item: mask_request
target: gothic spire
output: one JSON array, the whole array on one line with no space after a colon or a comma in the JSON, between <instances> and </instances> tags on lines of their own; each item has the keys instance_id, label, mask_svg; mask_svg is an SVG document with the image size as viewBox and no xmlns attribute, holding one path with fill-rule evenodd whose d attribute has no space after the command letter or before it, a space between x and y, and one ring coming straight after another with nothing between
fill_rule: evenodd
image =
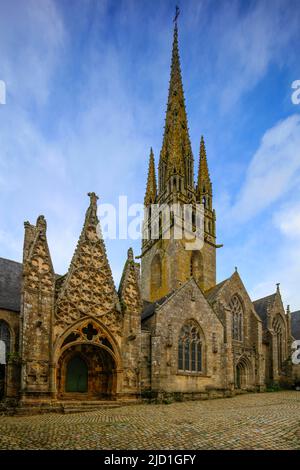
<instances>
[{"instance_id":1,"label":"gothic spire","mask_svg":"<svg viewBox=\"0 0 300 470\"><path fill-rule=\"evenodd\" d=\"M150 152L147 183L146 190L144 201L144 205L147 206L151 204L155 203L157 191L156 175L155 170L154 154L153 153L152 147L151 146Z\"/></svg>"},{"instance_id":2,"label":"gothic spire","mask_svg":"<svg viewBox=\"0 0 300 470\"><path fill-rule=\"evenodd\" d=\"M201 136L200 146L199 163L198 176L197 187L197 191L198 195L209 194L211 195L211 183L208 166L207 159L205 144L203 136Z\"/></svg>"},{"instance_id":3,"label":"gothic spire","mask_svg":"<svg viewBox=\"0 0 300 470\"><path fill-rule=\"evenodd\" d=\"M174 174L179 174L185 178L185 186L193 187L193 158L188 128L187 116L185 106L184 95L181 72L178 41L177 13L174 30L171 69L171 75L169 85L169 91L162 148L160 155L159 170L160 192L164 191L168 178Z\"/></svg>"}]
</instances>

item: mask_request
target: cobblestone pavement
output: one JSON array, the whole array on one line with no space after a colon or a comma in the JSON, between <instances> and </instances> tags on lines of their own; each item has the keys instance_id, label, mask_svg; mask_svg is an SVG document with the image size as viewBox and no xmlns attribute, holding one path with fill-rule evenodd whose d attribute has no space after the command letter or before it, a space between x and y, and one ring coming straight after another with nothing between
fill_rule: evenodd
<instances>
[{"instance_id":1,"label":"cobblestone pavement","mask_svg":"<svg viewBox=\"0 0 300 470\"><path fill-rule=\"evenodd\" d=\"M74 414L50 414L20 417L0 417L0 449L207 449L300 449L300 392L282 392L241 395L233 398L177 403L166 405L153 405L145 404Z\"/></svg>"}]
</instances>

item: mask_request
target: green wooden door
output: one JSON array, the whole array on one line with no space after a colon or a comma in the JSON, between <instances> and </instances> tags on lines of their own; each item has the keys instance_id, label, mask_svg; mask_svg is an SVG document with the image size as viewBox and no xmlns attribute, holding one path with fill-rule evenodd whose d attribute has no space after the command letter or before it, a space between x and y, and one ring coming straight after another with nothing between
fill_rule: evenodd
<instances>
[{"instance_id":1,"label":"green wooden door","mask_svg":"<svg viewBox=\"0 0 300 470\"><path fill-rule=\"evenodd\" d=\"M67 367L66 388L66 392L81 392L83 393L88 391L88 369L85 361L78 356L74 356L69 362Z\"/></svg>"}]
</instances>

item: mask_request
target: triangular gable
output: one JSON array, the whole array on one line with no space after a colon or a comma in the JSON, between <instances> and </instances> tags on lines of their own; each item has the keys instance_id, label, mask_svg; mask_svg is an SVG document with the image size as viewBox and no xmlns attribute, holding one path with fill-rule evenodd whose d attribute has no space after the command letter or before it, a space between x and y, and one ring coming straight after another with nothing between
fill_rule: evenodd
<instances>
[{"instance_id":1,"label":"triangular gable","mask_svg":"<svg viewBox=\"0 0 300 470\"><path fill-rule=\"evenodd\" d=\"M106 253L105 245L101 235L101 231L97 214L97 196L93 193L89 193L90 199L90 205L86 213L84 225L74 254L71 262L69 270L63 282L57 298L56 307L56 326L64 327L73 323L81 318L88 316L101 317L103 321L109 325L119 323L117 310L120 309L117 295L110 267Z\"/></svg>"},{"instance_id":2,"label":"triangular gable","mask_svg":"<svg viewBox=\"0 0 300 470\"><path fill-rule=\"evenodd\" d=\"M248 302L252 307L252 313L260 323L262 321L261 319L255 310L253 303L238 272L236 270L229 278L220 283L214 288L209 291L207 291L206 296L211 305L217 302L226 300L226 304L230 299L226 299L226 295L229 290L238 294L242 291L246 298ZM234 288L230 287L234 284Z\"/></svg>"},{"instance_id":3,"label":"triangular gable","mask_svg":"<svg viewBox=\"0 0 300 470\"><path fill-rule=\"evenodd\" d=\"M192 277L181 286L168 295L163 298L161 303L156 302L156 305L153 313L159 313L160 310L164 308L166 304L170 302L174 299L180 294L184 291L189 291L189 296L193 299L196 295L200 295L206 303L210 310L222 325L222 322L207 300L201 289L193 277Z\"/></svg>"},{"instance_id":4,"label":"triangular gable","mask_svg":"<svg viewBox=\"0 0 300 470\"><path fill-rule=\"evenodd\" d=\"M276 292L268 296L258 299L253 302L255 309L261 319L263 323L264 328L267 328L268 324L268 312L274 312L279 313L283 315L283 320L287 323L287 319L280 292L278 284Z\"/></svg>"},{"instance_id":5,"label":"triangular gable","mask_svg":"<svg viewBox=\"0 0 300 470\"><path fill-rule=\"evenodd\" d=\"M229 280L230 279L225 279L225 280L219 283L215 286L205 292L204 294L209 303L212 305L217 298L224 287Z\"/></svg>"}]
</instances>

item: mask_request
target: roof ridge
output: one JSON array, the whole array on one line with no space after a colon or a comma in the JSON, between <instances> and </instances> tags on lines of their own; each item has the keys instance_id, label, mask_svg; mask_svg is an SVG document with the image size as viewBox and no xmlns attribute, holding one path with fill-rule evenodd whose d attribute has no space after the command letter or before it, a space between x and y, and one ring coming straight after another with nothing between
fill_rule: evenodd
<instances>
[{"instance_id":1,"label":"roof ridge","mask_svg":"<svg viewBox=\"0 0 300 470\"><path fill-rule=\"evenodd\" d=\"M6 261L10 261L9 262L21 265L24 263L18 261L12 260L8 258L0 257L0 260Z\"/></svg>"},{"instance_id":2,"label":"roof ridge","mask_svg":"<svg viewBox=\"0 0 300 470\"><path fill-rule=\"evenodd\" d=\"M272 294L270 294L268 295L258 299L252 301L253 303L257 303L256 302L264 300L271 297L276 296L276 292Z\"/></svg>"}]
</instances>

